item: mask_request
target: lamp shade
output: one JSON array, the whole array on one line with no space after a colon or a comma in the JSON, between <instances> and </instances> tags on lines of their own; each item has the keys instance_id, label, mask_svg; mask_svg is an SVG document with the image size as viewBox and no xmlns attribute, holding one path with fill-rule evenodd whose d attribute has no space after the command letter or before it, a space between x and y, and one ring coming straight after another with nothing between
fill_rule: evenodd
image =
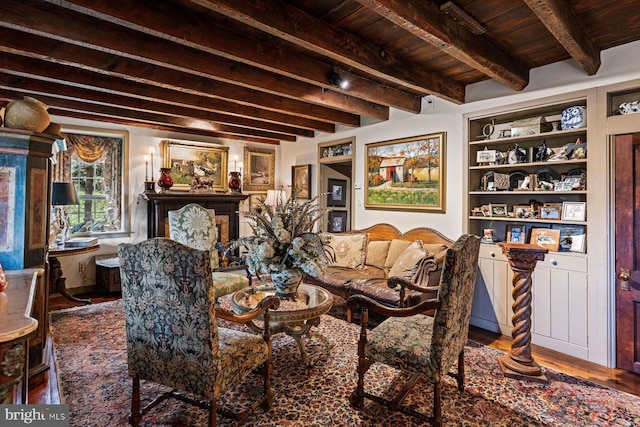
<instances>
[{"instance_id":1,"label":"lamp shade","mask_svg":"<svg viewBox=\"0 0 640 427\"><path fill-rule=\"evenodd\" d=\"M79 200L73 184L65 182L54 182L52 190L52 205L79 205Z\"/></svg>"}]
</instances>

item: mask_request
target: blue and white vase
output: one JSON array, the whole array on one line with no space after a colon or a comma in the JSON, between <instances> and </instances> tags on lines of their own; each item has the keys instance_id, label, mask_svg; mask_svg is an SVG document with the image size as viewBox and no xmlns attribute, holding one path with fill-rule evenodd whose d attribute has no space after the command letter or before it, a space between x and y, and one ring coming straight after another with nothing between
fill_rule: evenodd
<instances>
[{"instance_id":1,"label":"blue and white vase","mask_svg":"<svg viewBox=\"0 0 640 427\"><path fill-rule=\"evenodd\" d=\"M586 127L587 123L586 111L586 107L582 106L574 106L566 109L562 112L561 119L561 126L562 130L570 130L575 129L582 128Z\"/></svg>"}]
</instances>

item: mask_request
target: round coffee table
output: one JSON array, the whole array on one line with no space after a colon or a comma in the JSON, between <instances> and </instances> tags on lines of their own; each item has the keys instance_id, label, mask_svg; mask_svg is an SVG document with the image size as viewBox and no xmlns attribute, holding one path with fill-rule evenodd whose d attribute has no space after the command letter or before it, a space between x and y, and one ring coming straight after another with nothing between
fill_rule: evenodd
<instances>
[{"instance_id":1,"label":"round coffee table","mask_svg":"<svg viewBox=\"0 0 640 427\"><path fill-rule=\"evenodd\" d=\"M298 289L298 296L296 300L281 300L279 310L270 311L270 329L272 334L283 332L295 339L298 344L303 362L308 363L308 354L301 336L305 335L310 336L310 329L314 326L318 326L320 322L320 316L328 312L332 305L332 298L330 294L320 287L302 283ZM268 283L263 285L250 286L236 292L232 297L231 301L233 311L239 314L245 314L254 308L264 297L275 295L275 289L272 284ZM249 326L257 332L263 332L263 326L250 321ZM324 336L317 334L328 347L329 345Z\"/></svg>"}]
</instances>

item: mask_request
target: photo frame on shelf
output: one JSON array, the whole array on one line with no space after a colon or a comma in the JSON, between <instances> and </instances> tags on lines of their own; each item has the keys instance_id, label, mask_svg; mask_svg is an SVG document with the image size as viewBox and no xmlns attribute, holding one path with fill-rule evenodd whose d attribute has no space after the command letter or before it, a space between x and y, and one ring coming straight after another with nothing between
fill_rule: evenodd
<instances>
[{"instance_id":1,"label":"photo frame on shelf","mask_svg":"<svg viewBox=\"0 0 640 427\"><path fill-rule=\"evenodd\" d=\"M191 184L196 176L210 183L211 191L226 191L228 162L228 147L192 142L186 142L163 140L160 145L163 158L163 167L171 169L171 177L173 181L172 191L187 191L191 188Z\"/></svg>"},{"instance_id":2,"label":"photo frame on shelf","mask_svg":"<svg viewBox=\"0 0 640 427\"><path fill-rule=\"evenodd\" d=\"M491 203L490 205L489 203L489 209L490 217L506 217L508 216L507 205L505 204L495 204Z\"/></svg>"},{"instance_id":3,"label":"photo frame on shelf","mask_svg":"<svg viewBox=\"0 0 640 427\"><path fill-rule=\"evenodd\" d=\"M446 148L446 132L440 132L426 135L367 144L365 150L365 165L366 169L364 203L366 209L379 209L415 211L445 212Z\"/></svg>"},{"instance_id":4,"label":"photo frame on shelf","mask_svg":"<svg viewBox=\"0 0 640 427\"><path fill-rule=\"evenodd\" d=\"M584 253L586 249L586 240L585 227L580 225L573 225L553 224L552 228L560 230L560 242L559 251L564 252L573 252Z\"/></svg>"},{"instance_id":5,"label":"photo frame on shelf","mask_svg":"<svg viewBox=\"0 0 640 427\"><path fill-rule=\"evenodd\" d=\"M513 208L512 213L513 211L515 217L521 219L533 219L535 215L534 216L534 211L531 205L514 205Z\"/></svg>"},{"instance_id":6,"label":"photo frame on shelf","mask_svg":"<svg viewBox=\"0 0 640 427\"><path fill-rule=\"evenodd\" d=\"M347 224L347 211L329 211L328 216L328 228L329 232L345 232Z\"/></svg>"},{"instance_id":7,"label":"photo frame on shelf","mask_svg":"<svg viewBox=\"0 0 640 427\"><path fill-rule=\"evenodd\" d=\"M560 243L560 230L556 229L546 228L532 228L531 233L530 244L534 244L542 247L551 251L558 251Z\"/></svg>"},{"instance_id":8,"label":"photo frame on shelf","mask_svg":"<svg viewBox=\"0 0 640 427\"><path fill-rule=\"evenodd\" d=\"M347 181L340 179L329 178L327 184L327 200L326 205L332 207L346 207L346 203Z\"/></svg>"},{"instance_id":9,"label":"photo frame on shelf","mask_svg":"<svg viewBox=\"0 0 640 427\"><path fill-rule=\"evenodd\" d=\"M562 206L550 205L545 205L538 207L538 218L542 220L560 220L561 216Z\"/></svg>"},{"instance_id":10,"label":"photo frame on shelf","mask_svg":"<svg viewBox=\"0 0 640 427\"><path fill-rule=\"evenodd\" d=\"M524 224L506 224L506 243L518 243L525 244L527 241L526 234L527 236L527 226Z\"/></svg>"},{"instance_id":11,"label":"photo frame on shelf","mask_svg":"<svg viewBox=\"0 0 640 427\"><path fill-rule=\"evenodd\" d=\"M291 181L293 186L297 192L298 199L310 199L311 195L311 167L310 163L305 165L292 165L292 179Z\"/></svg>"},{"instance_id":12,"label":"photo frame on shelf","mask_svg":"<svg viewBox=\"0 0 640 427\"><path fill-rule=\"evenodd\" d=\"M563 202L562 211L562 215L561 219L568 221L586 221L586 202Z\"/></svg>"},{"instance_id":13,"label":"photo frame on shelf","mask_svg":"<svg viewBox=\"0 0 640 427\"><path fill-rule=\"evenodd\" d=\"M265 191L274 189L275 175L275 150L266 150L249 147L244 147L244 163L245 169L243 190L248 191Z\"/></svg>"}]
</instances>

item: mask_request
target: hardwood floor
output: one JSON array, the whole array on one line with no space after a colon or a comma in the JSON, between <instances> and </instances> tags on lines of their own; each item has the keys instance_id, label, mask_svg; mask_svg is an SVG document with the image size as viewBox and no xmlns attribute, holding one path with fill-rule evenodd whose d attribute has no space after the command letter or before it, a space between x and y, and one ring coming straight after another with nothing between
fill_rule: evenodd
<instances>
[{"instance_id":1,"label":"hardwood floor","mask_svg":"<svg viewBox=\"0 0 640 427\"><path fill-rule=\"evenodd\" d=\"M534 345L531 350L535 360L541 365L577 377L582 378L609 387L640 396L640 376L620 369L612 369L588 362ZM45 374L45 379L41 384L30 386L29 395L29 404L55 404L60 403L60 398L54 364L51 360L51 370ZM511 338L476 328L471 326L469 338L475 341L507 352L511 345ZM72 302L61 296L50 297L49 305L51 310L84 305ZM91 299L95 303L110 301L118 296L98 296Z\"/></svg>"}]
</instances>

